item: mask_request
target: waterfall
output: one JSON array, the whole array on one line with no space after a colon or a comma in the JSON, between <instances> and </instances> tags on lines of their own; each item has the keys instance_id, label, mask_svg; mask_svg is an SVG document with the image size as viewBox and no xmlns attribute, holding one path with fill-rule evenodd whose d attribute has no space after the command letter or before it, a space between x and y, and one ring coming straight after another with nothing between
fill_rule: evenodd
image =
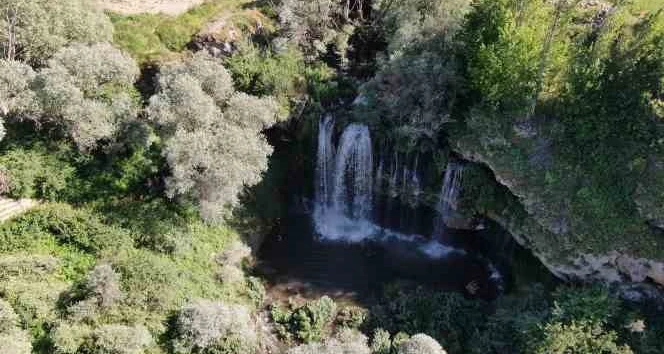
<instances>
[{"instance_id":1,"label":"waterfall","mask_svg":"<svg viewBox=\"0 0 664 354\"><path fill-rule=\"evenodd\" d=\"M333 204L335 209L344 215L356 220L370 220L373 198L373 167L372 144L368 126L357 124L350 124L343 132L339 144L334 174Z\"/></svg>"},{"instance_id":2,"label":"waterfall","mask_svg":"<svg viewBox=\"0 0 664 354\"><path fill-rule=\"evenodd\" d=\"M332 117L325 117L320 120L316 172L318 184L316 192L316 200L313 217L316 230L321 237L326 239L353 242L360 241L376 233L377 227L371 222L374 184L372 143L368 127L360 124L349 124L341 135L336 151L332 142L334 123Z\"/></svg>"},{"instance_id":3,"label":"waterfall","mask_svg":"<svg viewBox=\"0 0 664 354\"><path fill-rule=\"evenodd\" d=\"M418 174L419 160L419 155L417 155L414 162L414 165L411 177L411 181L410 181L412 189L412 194L415 200L417 199L422 192L421 185Z\"/></svg>"},{"instance_id":4,"label":"waterfall","mask_svg":"<svg viewBox=\"0 0 664 354\"><path fill-rule=\"evenodd\" d=\"M333 170L330 168L333 166L335 153L332 138L334 130L334 119L331 115L327 115L320 118L319 124L316 175L317 182L315 194L317 204L325 207L329 207L331 202L332 194L331 183Z\"/></svg>"},{"instance_id":5,"label":"waterfall","mask_svg":"<svg viewBox=\"0 0 664 354\"><path fill-rule=\"evenodd\" d=\"M442 258L452 253L463 252L439 243L437 239L429 240L425 237L413 233L417 223L417 199L422 192L419 176L419 156L412 159L395 151L393 159L389 160L382 153L375 171L370 131L366 125L354 123L347 126L341 135L335 149L334 138L334 119L330 116L324 116L319 120L318 145L316 167L316 189L313 220L316 231L320 238L326 240L348 242L359 242L369 239L387 242L404 242L412 245L430 258ZM447 172L438 212L443 213L454 206L460 189L462 166L457 164L450 164ZM385 203L386 220L378 221L381 226L374 222L373 207L380 208L381 203ZM386 188L383 199L374 196L374 191L379 191Z\"/></svg>"},{"instance_id":6,"label":"waterfall","mask_svg":"<svg viewBox=\"0 0 664 354\"><path fill-rule=\"evenodd\" d=\"M452 216L453 212L457 209L459 196L462 188L462 183L464 167L462 164L456 163L449 163L446 170L437 208L438 216L434 223L433 239L438 239L444 235L446 224L445 226L446 221Z\"/></svg>"}]
</instances>

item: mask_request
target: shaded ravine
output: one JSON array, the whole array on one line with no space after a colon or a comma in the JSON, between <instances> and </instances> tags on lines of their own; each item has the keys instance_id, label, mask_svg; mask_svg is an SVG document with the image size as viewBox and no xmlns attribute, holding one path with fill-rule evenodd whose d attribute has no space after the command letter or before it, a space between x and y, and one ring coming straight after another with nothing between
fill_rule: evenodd
<instances>
[{"instance_id":1,"label":"shaded ravine","mask_svg":"<svg viewBox=\"0 0 664 354\"><path fill-rule=\"evenodd\" d=\"M366 126L354 123L347 126L335 140L335 122L331 116L323 116L319 123L314 200L306 202L299 196L291 197L304 207L289 214L279 234L269 237L259 252L260 265L259 272L268 280L277 296L314 296L325 294L340 298L367 299L381 291L383 285L398 280L408 280L446 291L459 291L471 296L492 299L502 292L504 287L504 276L481 249L488 238L486 231L449 229L444 223L455 214L459 196L462 192L463 163L452 163L445 169L439 204L428 223L436 225L430 234L405 233L392 229L377 219L373 209L385 209L385 199L375 198L374 193L385 187L389 191L406 190L416 195L421 192L417 156L412 164L398 164L398 156L387 164L383 158L375 159L369 130ZM467 291L470 283L477 283L477 290ZM386 198L388 203L395 198Z\"/></svg>"}]
</instances>

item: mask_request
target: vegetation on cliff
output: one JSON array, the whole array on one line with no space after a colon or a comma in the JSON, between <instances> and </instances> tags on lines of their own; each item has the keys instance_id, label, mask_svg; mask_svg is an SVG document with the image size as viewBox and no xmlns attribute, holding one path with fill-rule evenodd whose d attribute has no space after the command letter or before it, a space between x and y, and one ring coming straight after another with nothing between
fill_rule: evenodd
<instances>
[{"instance_id":1,"label":"vegetation on cliff","mask_svg":"<svg viewBox=\"0 0 664 354\"><path fill-rule=\"evenodd\" d=\"M490 302L401 282L389 285L368 302L350 305L327 297L270 303L262 280L254 277L251 248L281 226L292 189L303 195L310 193L314 126L323 112L337 112L341 121L362 121L371 128L375 144L407 156L420 156L430 172L421 199L431 207L441 179L439 166L454 158L476 161L466 171L462 211L474 218L495 218L550 264L566 264L580 254L602 254L613 251L658 262L663 261L664 187L664 11L656 0L602 1L476 0L274 1L210 0L180 15L104 13L84 0L19 0L0 3L0 193L5 197L38 199L41 206L0 225L0 354L180 354L345 353L362 354L549 353L616 354L664 352L662 310L619 300L612 289L600 285L551 284L535 276L519 278L506 294ZM528 273L533 264L516 264L514 273Z\"/></svg>"}]
</instances>

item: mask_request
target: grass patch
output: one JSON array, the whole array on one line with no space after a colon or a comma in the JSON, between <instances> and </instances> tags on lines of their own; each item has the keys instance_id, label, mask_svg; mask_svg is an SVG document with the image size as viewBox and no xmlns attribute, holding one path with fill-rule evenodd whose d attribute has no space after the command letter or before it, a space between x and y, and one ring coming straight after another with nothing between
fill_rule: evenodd
<instances>
[{"instance_id":1,"label":"grass patch","mask_svg":"<svg viewBox=\"0 0 664 354\"><path fill-rule=\"evenodd\" d=\"M244 0L215 0L199 5L180 15L176 16L161 14L149 14L123 15L111 13L110 17L115 27L114 40L118 46L131 54L139 63L156 62L167 60L179 52L183 51L194 35L198 34L208 24L217 20L224 20L225 24L219 29L244 33L252 31L259 21L268 31L273 27L268 18L255 9L245 8L252 1Z\"/></svg>"}]
</instances>

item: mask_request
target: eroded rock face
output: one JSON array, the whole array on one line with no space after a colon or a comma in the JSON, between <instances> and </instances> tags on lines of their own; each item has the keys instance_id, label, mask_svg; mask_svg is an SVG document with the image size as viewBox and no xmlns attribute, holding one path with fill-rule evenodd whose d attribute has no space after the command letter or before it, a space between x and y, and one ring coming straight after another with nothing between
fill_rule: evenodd
<instances>
[{"instance_id":1,"label":"eroded rock face","mask_svg":"<svg viewBox=\"0 0 664 354\"><path fill-rule=\"evenodd\" d=\"M517 223L513 220L497 214L487 215L509 231L517 242L523 246L530 249L537 258L558 278L569 281L580 281L584 282L597 281L614 285L618 284L651 283L664 287L664 262L631 256L626 253L613 251L603 255L583 254L571 254L568 259L563 259L550 255L546 250L540 248L529 239L529 234L536 233L547 233L531 219ZM551 234L549 236L555 239L555 235Z\"/></svg>"},{"instance_id":2,"label":"eroded rock face","mask_svg":"<svg viewBox=\"0 0 664 354\"><path fill-rule=\"evenodd\" d=\"M580 180L580 187L568 184L570 190L557 190L556 200L549 197L545 178L522 174L512 168L511 161L496 153L502 147L493 145L497 140L509 145L509 149L521 149L524 156L530 156L528 168L543 171L545 176L551 168L561 168L554 164L555 158L531 124L517 127L508 136L489 139L470 141L458 140L453 142L454 150L465 159L487 166L493 171L497 182L508 189L523 210L520 214L510 210L489 210L486 216L500 224L509 231L518 243L527 248L556 276L567 281L600 282L611 284L641 284L650 283L664 287L664 260L647 248L658 249L663 241L652 233L644 234L644 228L637 230L641 233L618 235L585 242L597 234L587 235L588 225L602 225L607 220L591 220L585 224L573 215L568 200L560 195L574 195L590 182ZM655 227L664 227L664 187L659 185L664 179L664 164L651 157L644 168L643 178L634 196L634 200L644 224L648 222ZM531 158L534 153L540 154L535 158Z\"/></svg>"}]
</instances>

